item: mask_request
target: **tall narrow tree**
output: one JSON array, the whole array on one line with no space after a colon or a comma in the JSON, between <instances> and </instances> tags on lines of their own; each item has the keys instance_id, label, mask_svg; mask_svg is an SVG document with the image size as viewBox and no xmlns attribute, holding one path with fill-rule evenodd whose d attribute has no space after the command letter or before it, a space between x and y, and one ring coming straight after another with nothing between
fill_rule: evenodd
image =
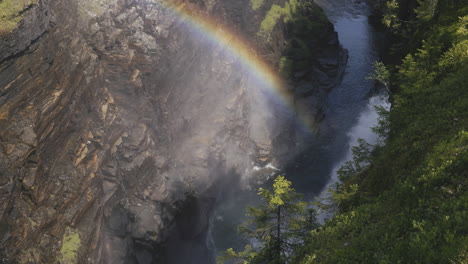
<instances>
[{"instance_id":1,"label":"tall narrow tree","mask_svg":"<svg viewBox=\"0 0 468 264\"><path fill-rule=\"evenodd\" d=\"M308 204L302 200L302 195L296 192L292 187L292 183L283 176L278 176L274 181L272 190L260 188L258 193L261 197L263 203L256 207L248 207L248 215L251 219L244 225L239 228L241 232L262 246L255 248L251 246L247 246L244 252L237 253L230 248L223 256L218 259L220 263L224 263L225 260L229 260L233 263L247 263L278 264L288 263L287 259L293 248L302 243L311 230L317 227L314 211L308 208Z\"/></svg>"}]
</instances>

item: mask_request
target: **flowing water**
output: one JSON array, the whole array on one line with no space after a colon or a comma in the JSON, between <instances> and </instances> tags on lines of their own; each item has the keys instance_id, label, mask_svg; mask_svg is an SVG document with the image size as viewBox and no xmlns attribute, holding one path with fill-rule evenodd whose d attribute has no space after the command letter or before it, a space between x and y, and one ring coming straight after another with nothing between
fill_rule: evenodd
<instances>
[{"instance_id":1,"label":"flowing water","mask_svg":"<svg viewBox=\"0 0 468 264\"><path fill-rule=\"evenodd\" d=\"M371 128L377 124L377 115L372 105L387 106L386 97L374 93L374 81L367 78L373 69L372 64L378 59L377 48L374 43L377 33L369 23L367 6L364 2L347 0L317 0L316 3L323 7L329 18L333 22L338 33L340 42L349 52L348 63L341 84L334 88L329 95L326 112L326 118L322 124L318 135L309 136L303 143L308 145L305 150L286 171L287 176L294 182L296 189L310 197L316 196L328 186L336 181L336 170L345 161L351 158L350 147L356 144L358 138L362 138L372 144L376 142L376 137L372 132Z\"/></svg>"},{"instance_id":2,"label":"flowing water","mask_svg":"<svg viewBox=\"0 0 468 264\"><path fill-rule=\"evenodd\" d=\"M325 112L326 116L317 134L311 134L307 131L302 131L298 127L298 148L302 150L286 169L285 173L292 182L297 191L303 193L310 200L315 197L324 195L324 190L336 183L337 179L336 171L343 163L352 158L351 146L357 145L358 138L364 139L369 143L374 145L377 141L377 136L373 133L371 128L377 125L378 119L374 106L390 107L387 96L374 90L374 81L367 78L373 69L372 64L378 60L378 52L375 44L378 34L368 22L369 11L365 2L358 0L316 0L315 2L323 8L334 25L339 37L340 42L349 53L348 63L341 84L334 88L329 95ZM222 250L231 247L240 249L244 242L236 234L236 225L242 222L245 211L245 205L255 201L255 191L238 193L225 198L217 210L213 219L212 237L215 249Z\"/></svg>"}]
</instances>

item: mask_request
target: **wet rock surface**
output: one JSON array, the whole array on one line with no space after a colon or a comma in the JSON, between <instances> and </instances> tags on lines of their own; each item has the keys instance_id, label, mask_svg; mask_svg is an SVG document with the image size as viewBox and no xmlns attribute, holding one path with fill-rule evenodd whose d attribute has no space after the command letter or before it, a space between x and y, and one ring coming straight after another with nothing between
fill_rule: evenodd
<instances>
[{"instance_id":1,"label":"wet rock surface","mask_svg":"<svg viewBox=\"0 0 468 264\"><path fill-rule=\"evenodd\" d=\"M269 104L268 96L252 88L255 84L246 69L216 43L195 34L185 21L156 1L130 0L75 1L67 0L43 1L32 7L18 30L0 39L0 246L1 262L6 263L198 263L200 259L207 259L210 253L206 245L208 218L223 176L245 177L254 164L279 163L289 153L288 144L274 144L291 134L287 129L290 119L279 116ZM281 56L287 29L280 22L272 34L276 41L264 42L256 36L256 30L271 4L284 1L265 1L264 8L252 11L248 1L180 1L180 7L215 17L220 23L231 25L246 36L268 62L277 62ZM317 60L317 66L310 71L296 74L292 85L299 98L310 97L317 103L310 106L320 115L321 99L340 77L346 56L333 33L323 37L328 48ZM173 253L177 247L185 253L175 257ZM182 259L192 253L193 260Z\"/></svg>"}]
</instances>

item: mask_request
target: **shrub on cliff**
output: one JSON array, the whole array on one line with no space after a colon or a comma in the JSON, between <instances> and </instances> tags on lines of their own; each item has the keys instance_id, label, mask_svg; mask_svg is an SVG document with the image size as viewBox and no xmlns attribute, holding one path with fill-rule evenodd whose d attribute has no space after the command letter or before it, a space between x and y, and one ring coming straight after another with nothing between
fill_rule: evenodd
<instances>
[{"instance_id":1,"label":"shrub on cliff","mask_svg":"<svg viewBox=\"0 0 468 264\"><path fill-rule=\"evenodd\" d=\"M275 27L281 22L287 29L287 37L288 43L280 62L279 66L281 74L286 77L290 76L292 72L301 70L308 67L312 61L316 47L324 33L333 30L333 27L321 8L313 2L301 0L290 0L282 7L275 4L271 6L265 17L261 23L257 36L266 41L271 41L271 35L274 31Z\"/></svg>"}]
</instances>

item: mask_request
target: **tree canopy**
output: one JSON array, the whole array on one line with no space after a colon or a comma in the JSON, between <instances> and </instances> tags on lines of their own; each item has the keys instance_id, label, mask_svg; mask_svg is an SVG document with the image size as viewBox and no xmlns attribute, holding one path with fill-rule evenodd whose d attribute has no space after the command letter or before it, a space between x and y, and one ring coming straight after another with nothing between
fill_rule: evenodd
<instances>
[{"instance_id":1,"label":"tree canopy","mask_svg":"<svg viewBox=\"0 0 468 264\"><path fill-rule=\"evenodd\" d=\"M278 264L289 263L288 259L293 250L299 245L304 242L310 231L317 227L314 210L312 210L307 202L302 201L302 195L296 192L292 187L292 183L283 176L277 176L274 181L271 189L260 188L258 194L261 198L262 202L258 207L249 207L247 214L250 218L245 225L239 227L240 232L247 236L256 246L247 245L243 252L236 252L232 249L228 249L224 254L217 259L219 263L229 262L232 263L247 263Z\"/></svg>"}]
</instances>

